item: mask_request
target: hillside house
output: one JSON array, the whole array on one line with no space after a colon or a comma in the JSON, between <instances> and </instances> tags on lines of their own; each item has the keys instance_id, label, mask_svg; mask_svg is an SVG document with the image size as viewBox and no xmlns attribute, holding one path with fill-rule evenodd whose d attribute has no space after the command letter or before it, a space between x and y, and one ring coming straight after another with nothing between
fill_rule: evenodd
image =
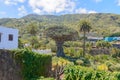
<instances>
[{"instance_id":1,"label":"hillside house","mask_svg":"<svg viewBox=\"0 0 120 80\"><path fill-rule=\"evenodd\" d=\"M93 37L89 36L88 38L87 36L87 40L94 43L95 42L100 41L98 40L103 40L103 37Z\"/></svg>"},{"instance_id":2,"label":"hillside house","mask_svg":"<svg viewBox=\"0 0 120 80\"><path fill-rule=\"evenodd\" d=\"M109 42L114 41L120 41L120 37L105 37L104 40Z\"/></svg>"},{"instance_id":3,"label":"hillside house","mask_svg":"<svg viewBox=\"0 0 120 80\"><path fill-rule=\"evenodd\" d=\"M18 48L18 29L9 28L2 26L0 26L0 49L14 49Z\"/></svg>"}]
</instances>

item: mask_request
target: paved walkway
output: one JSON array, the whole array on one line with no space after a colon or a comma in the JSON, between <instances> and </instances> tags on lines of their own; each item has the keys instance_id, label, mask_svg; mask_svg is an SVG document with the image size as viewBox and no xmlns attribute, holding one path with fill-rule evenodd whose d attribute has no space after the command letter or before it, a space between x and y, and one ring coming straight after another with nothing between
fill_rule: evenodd
<instances>
[{"instance_id":1,"label":"paved walkway","mask_svg":"<svg viewBox=\"0 0 120 80\"><path fill-rule=\"evenodd\" d=\"M45 54L51 54L51 52L52 54L51 49L39 50L37 50L33 49L33 51L38 53Z\"/></svg>"}]
</instances>

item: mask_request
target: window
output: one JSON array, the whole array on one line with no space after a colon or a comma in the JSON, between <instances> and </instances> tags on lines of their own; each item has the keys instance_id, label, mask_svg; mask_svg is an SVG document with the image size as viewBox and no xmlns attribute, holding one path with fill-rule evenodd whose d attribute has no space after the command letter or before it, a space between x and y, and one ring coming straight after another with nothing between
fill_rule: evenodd
<instances>
[{"instance_id":1,"label":"window","mask_svg":"<svg viewBox=\"0 0 120 80\"><path fill-rule=\"evenodd\" d=\"M0 34L0 43L1 41L1 32Z\"/></svg>"},{"instance_id":2,"label":"window","mask_svg":"<svg viewBox=\"0 0 120 80\"><path fill-rule=\"evenodd\" d=\"M9 34L9 41L13 41L13 35L11 34Z\"/></svg>"}]
</instances>

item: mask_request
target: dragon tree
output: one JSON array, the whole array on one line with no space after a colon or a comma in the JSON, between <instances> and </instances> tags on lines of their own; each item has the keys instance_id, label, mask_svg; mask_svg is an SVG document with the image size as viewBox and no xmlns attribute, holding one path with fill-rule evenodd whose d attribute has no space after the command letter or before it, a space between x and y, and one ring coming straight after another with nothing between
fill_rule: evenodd
<instances>
[{"instance_id":1,"label":"dragon tree","mask_svg":"<svg viewBox=\"0 0 120 80\"><path fill-rule=\"evenodd\" d=\"M57 50L57 54L55 54L59 57L65 57L65 55L63 49L63 45L65 41L71 41L77 39L78 35L78 32L76 30L66 27L62 25L63 26L58 25L56 26L51 27L47 29L46 30L46 36L50 37L51 38L56 42Z\"/></svg>"}]
</instances>

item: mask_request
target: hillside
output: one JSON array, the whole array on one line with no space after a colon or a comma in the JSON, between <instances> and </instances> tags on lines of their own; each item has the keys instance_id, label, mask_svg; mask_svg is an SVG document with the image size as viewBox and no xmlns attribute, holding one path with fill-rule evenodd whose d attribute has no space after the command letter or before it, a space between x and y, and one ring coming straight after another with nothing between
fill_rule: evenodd
<instances>
[{"instance_id":1,"label":"hillside","mask_svg":"<svg viewBox=\"0 0 120 80\"><path fill-rule=\"evenodd\" d=\"M38 28L40 29L44 29L50 26L50 25L57 24L63 24L76 29L77 31L78 29L77 25L79 21L79 20L86 19L87 19L91 22L93 30L92 28L92 32L97 33L99 35L106 35L111 33L118 32L120 31L120 15L107 13L98 13L96 14L70 14L55 16L57 15L44 15L30 14L26 16L19 18L4 18L0 19L0 25L11 27L18 28L20 30L20 34L25 34L26 25L31 22L34 21L39 22L40 27ZM40 28L41 27L43 28Z\"/></svg>"}]
</instances>

